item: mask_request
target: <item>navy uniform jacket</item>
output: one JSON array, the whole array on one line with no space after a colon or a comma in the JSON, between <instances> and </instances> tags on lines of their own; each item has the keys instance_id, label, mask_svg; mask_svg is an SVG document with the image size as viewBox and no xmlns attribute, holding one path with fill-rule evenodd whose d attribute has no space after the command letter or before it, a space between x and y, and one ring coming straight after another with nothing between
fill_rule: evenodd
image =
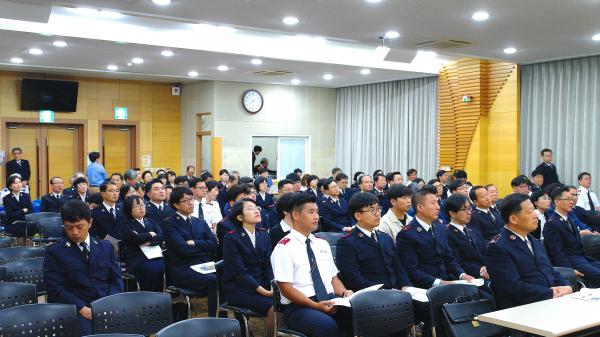
<instances>
[{"instance_id":1,"label":"navy uniform jacket","mask_svg":"<svg viewBox=\"0 0 600 337\"><path fill-rule=\"evenodd\" d=\"M346 288L356 291L378 284L383 284L383 289L401 289L406 286L413 286L395 250L393 239L386 233L375 231L377 238L377 242L372 238L366 236L360 229L355 227L351 232L340 238L337 244L336 259L336 263L342 275Z\"/></svg>"},{"instance_id":2,"label":"navy uniform jacket","mask_svg":"<svg viewBox=\"0 0 600 337\"><path fill-rule=\"evenodd\" d=\"M69 200L78 199L84 202L86 202L90 195L89 191L90 190L86 191L85 200L81 198L80 194L76 191L75 190L74 194L69 195Z\"/></svg>"},{"instance_id":3,"label":"navy uniform jacket","mask_svg":"<svg viewBox=\"0 0 600 337\"><path fill-rule=\"evenodd\" d=\"M560 183L560 182L558 178L556 167L553 163L549 165L544 162L541 163L541 164L537 166L536 170L541 171L543 175L544 179L542 186L542 188L546 188L545 187L554 183Z\"/></svg>"},{"instance_id":4,"label":"navy uniform jacket","mask_svg":"<svg viewBox=\"0 0 600 337\"><path fill-rule=\"evenodd\" d=\"M165 218L162 226L163 237L167 247L167 255L169 259L169 266L174 285L181 283L197 274L190 266L205 263L211 261L211 255L215 253L217 248L217 240L206 221L193 217L189 217L191 220L191 225L186 222L179 214L175 213L174 216ZM186 242L193 239L195 245L191 245Z\"/></svg>"},{"instance_id":5,"label":"navy uniform jacket","mask_svg":"<svg viewBox=\"0 0 600 337\"><path fill-rule=\"evenodd\" d=\"M225 215L224 209L227 201L226 200L226 193L228 189L227 186L226 186L221 189L220 190L218 194L216 199L220 207L221 213L224 217Z\"/></svg>"},{"instance_id":6,"label":"navy uniform jacket","mask_svg":"<svg viewBox=\"0 0 600 337\"><path fill-rule=\"evenodd\" d=\"M485 266L485 259L484 259L486 243L487 243L481 235L479 231L470 229L468 227L464 227L465 234L451 224L446 226L446 232L449 245L452 250L452 254L460 266L467 274L479 279L481 267Z\"/></svg>"},{"instance_id":7,"label":"navy uniform jacket","mask_svg":"<svg viewBox=\"0 0 600 337\"><path fill-rule=\"evenodd\" d=\"M281 222L282 219L280 219L276 209L276 205L274 204L270 206L269 206L267 210L266 209L267 219L268 220L262 219L261 223L266 224L265 229L269 230L272 229ZM261 213L261 218L262 216L262 211Z\"/></svg>"},{"instance_id":8,"label":"navy uniform jacket","mask_svg":"<svg viewBox=\"0 0 600 337\"><path fill-rule=\"evenodd\" d=\"M531 191L533 193L537 191L541 190L541 188L534 184L532 184Z\"/></svg>"},{"instance_id":9,"label":"navy uniform jacket","mask_svg":"<svg viewBox=\"0 0 600 337\"><path fill-rule=\"evenodd\" d=\"M252 295L260 285L266 290L270 290L270 282L274 277L270 261L271 253L271 245L268 232L262 228L255 228L255 245L254 247L245 229L243 228L237 228L225 235L224 242L224 257L223 255L224 266L222 280L223 291L228 294L233 294L244 291Z\"/></svg>"},{"instance_id":10,"label":"navy uniform jacket","mask_svg":"<svg viewBox=\"0 0 600 337\"><path fill-rule=\"evenodd\" d=\"M123 242L125 251L123 258L127 266L128 270L133 271L138 263L147 261L148 259L139 246L150 241L150 246L162 245L163 241L162 229L150 218L144 218L144 227L140 222L135 219L125 218L119 224L119 232ZM150 232L154 232L156 234L153 238Z\"/></svg>"},{"instance_id":11,"label":"navy uniform jacket","mask_svg":"<svg viewBox=\"0 0 600 337\"><path fill-rule=\"evenodd\" d=\"M7 162L6 165L6 179L8 179L11 175L16 173L20 174L22 181L29 181L31 176L31 172L30 167L28 160L21 159L21 166L14 159Z\"/></svg>"},{"instance_id":12,"label":"navy uniform jacket","mask_svg":"<svg viewBox=\"0 0 600 337\"><path fill-rule=\"evenodd\" d=\"M578 269L577 266L583 263L587 263L591 261L596 261L584 251L579 231L575 226L573 220L569 218L571 225L556 213L550 220L546 221L543 230L544 244L553 266L565 267L567 268Z\"/></svg>"},{"instance_id":13,"label":"navy uniform jacket","mask_svg":"<svg viewBox=\"0 0 600 337\"><path fill-rule=\"evenodd\" d=\"M589 223L589 220L587 216L587 212L583 207L574 205L572 211L581 222L589 227L591 227ZM593 231L597 231L598 229L593 227Z\"/></svg>"},{"instance_id":14,"label":"navy uniform jacket","mask_svg":"<svg viewBox=\"0 0 600 337\"><path fill-rule=\"evenodd\" d=\"M46 195L41 198L41 203L40 212L59 212L62 206L68 201L69 201L69 197L61 193L59 200L51 193Z\"/></svg>"},{"instance_id":15,"label":"navy uniform jacket","mask_svg":"<svg viewBox=\"0 0 600 337\"><path fill-rule=\"evenodd\" d=\"M348 212L348 205L346 200L338 199L339 205L332 199L328 198L318 204L323 227L321 230L329 232L344 232L343 227L351 227L355 224Z\"/></svg>"},{"instance_id":16,"label":"navy uniform jacket","mask_svg":"<svg viewBox=\"0 0 600 337\"><path fill-rule=\"evenodd\" d=\"M169 203L163 202L163 207L162 214L159 210L154 204L150 202L146 202L146 212L145 217L153 220L157 225L162 226L164 219L168 217L174 216L175 212Z\"/></svg>"},{"instance_id":17,"label":"navy uniform jacket","mask_svg":"<svg viewBox=\"0 0 600 337\"><path fill-rule=\"evenodd\" d=\"M92 237L105 238L107 234L117 239L121 238L118 227L121 221L126 218L124 214L121 206L115 205L114 210L116 216L110 215L109 209L105 208L104 204L100 205L91 211L91 215L93 220L92 225L89 232Z\"/></svg>"},{"instance_id":18,"label":"navy uniform jacket","mask_svg":"<svg viewBox=\"0 0 600 337\"><path fill-rule=\"evenodd\" d=\"M227 217L225 217L217 224L216 231L217 229L216 236L218 241L217 258L220 261L223 257L223 248L224 238L229 232L234 230L236 228L235 227Z\"/></svg>"},{"instance_id":19,"label":"navy uniform jacket","mask_svg":"<svg viewBox=\"0 0 600 337\"><path fill-rule=\"evenodd\" d=\"M445 229L442 224L434 222L432 225L434 229L435 239L420 225L416 218L415 218L397 234L396 243L396 248L402 264L405 268L412 283L417 287L425 289L429 289L433 284L436 279L451 280L459 279L460 275L464 273L452 255L452 251L448 243Z\"/></svg>"},{"instance_id":20,"label":"navy uniform jacket","mask_svg":"<svg viewBox=\"0 0 600 337\"><path fill-rule=\"evenodd\" d=\"M284 231L280 223L271 228L270 232L269 230L269 235L271 243L272 248L273 250L278 243L278 242L286 236L291 232L290 230L286 231Z\"/></svg>"},{"instance_id":21,"label":"navy uniform jacket","mask_svg":"<svg viewBox=\"0 0 600 337\"><path fill-rule=\"evenodd\" d=\"M257 193L256 198L256 205L262 208L267 209L270 205L274 204L273 200L273 196L269 193L265 193L265 199L259 194L261 193Z\"/></svg>"},{"instance_id":22,"label":"navy uniform jacket","mask_svg":"<svg viewBox=\"0 0 600 337\"><path fill-rule=\"evenodd\" d=\"M63 195L67 196L71 196L77 194L76 190L74 186L73 186L63 189Z\"/></svg>"},{"instance_id":23,"label":"navy uniform jacket","mask_svg":"<svg viewBox=\"0 0 600 337\"><path fill-rule=\"evenodd\" d=\"M315 195L315 194L311 188L309 186L306 191L303 192L311 195L314 195L317 197L322 197L323 195L322 190L321 192L318 188L317 190L317 194Z\"/></svg>"},{"instance_id":24,"label":"navy uniform jacket","mask_svg":"<svg viewBox=\"0 0 600 337\"><path fill-rule=\"evenodd\" d=\"M90 237L90 256L89 261L85 256L76 243L72 242L68 237L59 242L46 247L44 258L43 271L44 282L46 286L49 302L71 304L75 305L78 311L98 299L125 291L114 247L110 242Z\"/></svg>"},{"instance_id":25,"label":"navy uniform jacket","mask_svg":"<svg viewBox=\"0 0 600 337\"><path fill-rule=\"evenodd\" d=\"M501 215L491 210L489 210L495 218L495 221L490 214L479 210L478 209L474 209L469 223L469 227L476 230L480 231L484 239L490 240L500 233L505 224L501 217Z\"/></svg>"},{"instance_id":26,"label":"navy uniform jacket","mask_svg":"<svg viewBox=\"0 0 600 337\"><path fill-rule=\"evenodd\" d=\"M349 202L349 201L351 198L356 192L354 189L350 188L346 188L345 190L341 190L340 188L340 193L338 197L339 199L343 199Z\"/></svg>"},{"instance_id":27,"label":"navy uniform jacket","mask_svg":"<svg viewBox=\"0 0 600 337\"><path fill-rule=\"evenodd\" d=\"M526 243L507 228L503 228L502 232L493 239L487 246L485 258L485 264L490 277L495 295L500 304L500 309L505 309L517 306L554 298L551 287L560 286L568 286L572 285L553 268L542 244L530 235L526 236L532 245L535 255L532 254Z\"/></svg>"},{"instance_id":28,"label":"navy uniform jacket","mask_svg":"<svg viewBox=\"0 0 600 337\"><path fill-rule=\"evenodd\" d=\"M33 207L29 193L20 192L18 201L12 192L11 192L3 198L3 206L5 210L8 222L11 223L18 220L25 221L25 215L33 213ZM27 209L26 213L24 211L25 207Z\"/></svg>"}]
</instances>

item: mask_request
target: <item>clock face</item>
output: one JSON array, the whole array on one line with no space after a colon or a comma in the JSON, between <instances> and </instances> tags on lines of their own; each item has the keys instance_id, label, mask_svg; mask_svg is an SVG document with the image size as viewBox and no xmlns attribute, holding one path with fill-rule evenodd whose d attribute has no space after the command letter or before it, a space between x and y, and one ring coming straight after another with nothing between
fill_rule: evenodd
<instances>
[{"instance_id":1,"label":"clock face","mask_svg":"<svg viewBox=\"0 0 600 337\"><path fill-rule=\"evenodd\" d=\"M242 100L242 104L247 112L251 113L255 113L259 112L262 108L264 103L262 95L256 90L247 90L243 95Z\"/></svg>"}]
</instances>

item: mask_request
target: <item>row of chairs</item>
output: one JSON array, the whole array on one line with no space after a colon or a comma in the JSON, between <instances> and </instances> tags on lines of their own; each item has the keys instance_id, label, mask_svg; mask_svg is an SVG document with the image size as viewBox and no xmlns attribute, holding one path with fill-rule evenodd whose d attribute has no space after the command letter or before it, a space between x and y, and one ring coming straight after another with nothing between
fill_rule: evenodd
<instances>
[{"instance_id":1,"label":"row of chairs","mask_svg":"<svg viewBox=\"0 0 600 337\"><path fill-rule=\"evenodd\" d=\"M64 229L62 220L59 214L54 212L39 212L37 213L29 214L25 215L26 223L35 225L36 231L33 233L27 233L27 235L36 245L43 245L62 240L66 235ZM2 226L2 235L7 237L14 238L15 236L8 233L4 230L7 220L8 222L5 211L1 211L0 214L0 222Z\"/></svg>"}]
</instances>

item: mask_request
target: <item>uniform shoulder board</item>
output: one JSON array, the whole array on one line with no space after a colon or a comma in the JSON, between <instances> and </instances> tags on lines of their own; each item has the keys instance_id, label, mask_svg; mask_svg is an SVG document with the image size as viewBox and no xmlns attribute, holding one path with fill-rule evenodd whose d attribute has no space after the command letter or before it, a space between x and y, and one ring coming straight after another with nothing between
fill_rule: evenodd
<instances>
[{"instance_id":1,"label":"uniform shoulder board","mask_svg":"<svg viewBox=\"0 0 600 337\"><path fill-rule=\"evenodd\" d=\"M268 231L264 228L256 228L256 229L264 231Z\"/></svg>"},{"instance_id":2,"label":"uniform shoulder board","mask_svg":"<svg viewBox=\"0 0 600 337\"><path fill-rule=\"evenodd\" d=\"M276 204L272 204L274 205L271 205L267 208L271 208L276 206Z\"/></svg>"},{"instance_id":3,"label":"uniform shoulder board","mask_svg":"<svg viewBox=\"0 0 600 337\"><path fill-rule=\"evenodd\" d=\"M474 231L477 229L473 228L472 228L465 226L465 228L469 230Z\"/></svg>"},{"instance_id":4,"label":"uniform shoulder board","mask_svg":"<svg viewBox=\"0 0 600 337\"><path fill-rule=\"evenodd\" d=\"M58 244L62 241L58 241L56 242L55 242L45 247L50 247Z\"/></svg>"},{"instance_id":5,"label":"uniform shoulder board","mask_svg":"<svg viewBox=\"0 0 600 337\"><path fill-rule=\"evenodd\" d=\"M554 221L555 217L556 216L552 216L548 221Z\"/></svg>"},{"instance_id":6,"label":"uniform shoulder board","mask_svg":"<svg viewBox=\"0 0 600 337\"><path fill-rule=\"evenodd\" d=\"M501 236L500 234L496 235L489 243L490 244L494 244L498 242L500 240Z\"/></svg>"},{"instance_id":7,"label":"uniform shoulder board","mask_svg":"<svg viewBox=\"0 0 600 337\"><path fill-rule=\"evenodd\" d=\"M445 228L448 230L451 228L451 225L448 224Z\"/></svg>"},{"instance_id":8,"label":"uniform shoulder board","mask_svg":"<svg viewBox=\"0 0 600 337\"><path fill-rule=\"evenodd\" d=\"M353 235L353 233L351 232L348 233L342 236L342 238L345 238Z\"/></svg>"},{"instance_id":9,"label":"uniform shoulder board","mask_svg":"<svg viewBox=\"0 0 600 337\"><path fill-rule=\"evenodd\" d=\"M226 217L222 219L219 223L223 223L228 219Z\"/></svg>"},{"instance_id":10,"label":"uniform shoulder board","mask_svg":"<svg viewBox=\"0 0 600 337\"><path fill-rule=\"evenodd\" d=\"M327 198L326 200L323 200L322 203L326 203L327 202Z\"/></svg>"},{"instance_id":11,"label":"uniform shoulder board","mask_svg":"<svg viewBox=\"0 0 600 337\"><path fill-rule=\"evenodd\" d=\"M406 231L408 231L411 227L412 229L412 224L411 226L410 224L406 226L401 230Z\"/></svg>"},{"instance_id":12,"label":"uniform shoulder board","mask_svg":"<svg viewBox=\"0 0 600 337\"><path fill-rule=\"evenodd\" d=\"M237 232L237 229L235 229L229 232L227 233L229 234L233 234Z\"/></svg>"},{"instance_id":13,"label":"uniform shoulder board","mask_svg":"<svg viewBox=\"0 0 600 337\"><path fill-rule=\"evenodd\" d=\"M287 244L290 240L289 238L286 238L282 239L280 242L279 240L279 244L283 244L283 245Z\"/></svg>"},{"instance_id":14,"label":"uniform shoulder board","mask_svg":"<svg viewBox=\"0 0 600 337\"><path fill-rule=\"evenodd\" d=\"M221 191L225 189L225 187L224 187L220 189Z\"/></svg>"},{"instance_id":15,"label":"uniform shoulder board","mask_svg":"<svg viewBox=\"0 0 600 337\"><path fill-rule=\"evenodd\" d=\"M172 216L168 217L163 219L163 220L167 220L172 219Z\"/></svg>"},{"instance_id":16,"label":"uniform shoulder board","mask_svg":"<svg viewBox=\"0 0 600 337\"><path fill-rule=\"evenodd\" d=\"M538 168L542 166L543 164L544 163L540 164L537 166Z\"/></svg>"},{"instance_id":17,"label":"uniform shoulder board","mask_svg":"<svg viewBox=\"0 0 600 337\"><path fill-rule=\"evenodd\" d=\"M45 197L51 194L49 193L43 196L44 197Z\"/></svg>"},{"instance_id":18,"label":"uniform shoulder board","mask_svg":"<svg viewBox=\"0 0 600 337\"><path fill-rule=\"evenodd\" d=\"M440 222L438 223L443 224L443 221L439 218L438 217L437 222Z\"/></svg>"},{"instance_id":19,"label":"uniform shoulder board","mask_svg":"<svg viewBox=\"0 0 600 337\"><path fill-rule=\"evenodd\" d=\"M325 238L312 234L315 235L313 236L320 239L327 240Z\"/></svg>"}]
</instances>

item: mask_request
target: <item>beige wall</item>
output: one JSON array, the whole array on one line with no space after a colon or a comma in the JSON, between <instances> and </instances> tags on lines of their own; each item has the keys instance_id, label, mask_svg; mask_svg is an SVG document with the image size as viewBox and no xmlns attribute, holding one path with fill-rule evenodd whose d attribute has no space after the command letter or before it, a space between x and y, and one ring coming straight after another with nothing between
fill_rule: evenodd
<instances>
[{"instance_id":1,"label":"beige wall","mask_svg":"<svg viewBox=\"0 0 600 337\"><path fill-rule=\"evenodd\" d=\"M309 135L311 139L311 165L310 172L324 177L330 175L330 171L334 164L334 152L336 101L337 89L232 82L200 81L185 85L182 89L182 132L181 136L182 150L182 167L196 163L195 140L196 114L200 113L211 112L213 117L212 129L213 143L215 138L222 138L222 166L230 170L238 170L243 176L251 174L250 164L252 147L251 142L251 135ZM248 89L256 89L264 96L264 108L258 113L253 115L246 112L241 104L241 96Z\"/></svg>"}]
</instances>

